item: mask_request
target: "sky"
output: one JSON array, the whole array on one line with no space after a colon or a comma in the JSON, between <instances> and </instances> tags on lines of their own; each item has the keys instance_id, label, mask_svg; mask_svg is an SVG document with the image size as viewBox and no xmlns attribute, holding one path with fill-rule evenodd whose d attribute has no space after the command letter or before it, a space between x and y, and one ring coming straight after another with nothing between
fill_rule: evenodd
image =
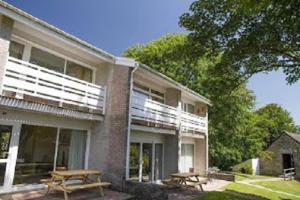
<instances>
[{"instance_id":1,"label":"sky","mask_svg":"<svg viewBox=\"0 0 300 200\"><path fill-rule=\"evenodd\" d=\"M142 44L158 38L168 33L186 32L184 29L179 27L178 23L180 15L188 10L189 6L194 0L98 0L6 0L6 1L19 8L65 31L102 49L116 56L120 56L124 50L133 45L138 43ZM272 72L268 74L257 74L249 80L248 88L252 90L256 96L256 107L258 108L270 103L278 103L290 112L296 123L300 125L300 110L299 106L300 100L300 81L293 85L287 85L285 79L283 72Z\"/></svg>"}]
</instances>

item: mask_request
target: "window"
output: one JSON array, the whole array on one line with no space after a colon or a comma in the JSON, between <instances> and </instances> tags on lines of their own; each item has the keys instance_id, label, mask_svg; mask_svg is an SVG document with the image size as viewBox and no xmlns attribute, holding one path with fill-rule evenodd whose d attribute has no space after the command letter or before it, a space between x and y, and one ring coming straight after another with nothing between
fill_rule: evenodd
<instances>
[{"instance_id":1,"label":"window","mask_svg":"<svg viewBox=\"0 0 300 200\"><path fill-rule=\"evenodd\" d=\"M14 184L35 183L39 183L40 179L49 177L49 171L52 171L53 169L55 150L55 146L57 134L57 128L26 125L23 125L21 130L19 142L19 147L17 161L16 165L15 172Z\"/></svg>"},{"instance_id":2,"label":"window","mask_svg":"<svg viewBox=\"0 0 300 200\"><path fill-rule=\"evenodd\" d=\"M13 57L17 59L22 59L23 53L25 46L22 44L12 41L10 43L9 52L9 56Z\"/></svg>"},{"instance_id":3,"label":"window","mask_svg":"<svg viewBox=\"0 0 300 200\"><path fill-rule=\"evenodd\" d=\"M44 67L48 69L53 70L57 72L64 73L64 68L65 60L59 57L54 55L47 52L34 47L32 47L31 52L30 63L31 63Z\"/></svg>"},{"instance_id":4,"label":"window","mask_svg":"<svg viewBox=\"0 0 300 200\"><path fill-rule=\"evenodd\" d=\"M195 112L195 106L191 104L187 103L183 103L182 106L182 110L189 113L194 114Z\"/></svg>"},{"instance_id":5,"label":"window","mask_svg":"<svg viewBox=\"0 0 300 200\"><path fill-rule=\"evenodd\" d=\"M86 145L86 131L73 130L69 129L60 129L59 140L57 157L57 161L56 165L57 167L61 167L69 170L82 169L84 168L84 164Z\"/></svg>"},{"instance_id":6,"label":"window","mask_svg":"<svg viewBox=\"0 0 300 200\"><path fill-rule=\"evenodd\" d=\"M142 85L138 83L134 82L134 91L142 95L143 96L148 96L146 97L154 101L156 101L162 103L166 102L164 100L165 94L163 93L148 87Z\"/></svg>"},{"instance_id":7,"label":"window","mask_svg":"<svg viewBox=\"0 0 300 200\"><path fill-rule=\"evenodd\" d=\"M183 172L190 172L190 170L194 168L194 144L181 144L181 152L180 171Z\"/></svg>"},{"instance_id":8,"label":"window","mask_svg":"<svg viewBox=\"0 0 300 200\"><path fill-rule=\"evenodd\" d=\"M83 169L85 161L86 143L87 135L85 131L66 129L60 129L58 134L58 128L38 126L28 125L22 125L19 142L19 146L16 167L15 169L14 184L22 184L39 183L42 178L49 178L49 171L54 171L54 165L56 162L56 167L73 170L74 169ZM57 136L58 137L58 143L57 144Z\"/></svg>"},{"instance_id":9,"label":"window","mask_svg":"<svg viewBox=\"0 0 300 200\"><path fill-rule=\"evenodd\" d=\"M70 61L67 61L67 65L66 74L71 76L85 81L92 82L92 70Z\"/></svg>"}]
</instances>

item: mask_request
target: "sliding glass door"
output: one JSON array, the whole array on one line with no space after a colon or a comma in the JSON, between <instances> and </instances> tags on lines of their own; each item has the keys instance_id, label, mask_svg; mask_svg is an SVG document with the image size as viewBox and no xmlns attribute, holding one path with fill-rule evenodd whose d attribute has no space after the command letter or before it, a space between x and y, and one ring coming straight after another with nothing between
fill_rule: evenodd
<instances>
[{"instance_id":1,"label":"sliding glass door","mask_svg":"<svg viewBox=\"0 0 300 200\"><path fill-rule=\"evenodd\" d=\"M8 160L9 153L9 149L12 136L12 126L0 125L0 186L4 186L5 181L5 177L7 166L9 159Z\"/></svg>"},{"instance_id":2,"label":"sliding glass door","mask_svg":"<svg viewBox=\"0 0 300 200\"><path fill-rule=\"evenodd\" d=\"M146 182L160 180L162 179L163 159L163 144L159 143L131 143L130 146L130 163L129 176L130 180L133 180Z\"/></svg>"},{"instance_id":3,"label":"sliding glass door","mask_svg":"<svg viewBox=\"0 0 300 200\"><path fill-rule=\"evenodd\" d=\"M86 141L87 137L86 131L82 131L67 129L61 129L59 134L59 138L58 149L57 154L56 167L60 167L62 169L70 169L68 170L83 169L84 167L85 155L86 145Z\"/></svg>"},{"instance_id":4,"label":"sliding glass door","mask_svg":"<svg viewBox=\"0 0 300 200\"><path fill-rule=\"evenodd\" d=\"M181 144L181 155L180 168L180 172L189 172L194 170L194 144Z\"/></svg>"},{"instance_id":5,"label":"sliding glass door","mask_svg":"<svg viewBox=\"0 0 300 200\"><path fill-rule=\"evenodd\" d=\"M17 160L15 169L14 182L15 185L24 184L40 183L40 179L47 178L49 177L49 172L54 170L58 167L69 170L76 169L83 169L84 167L87 134L86 131L73 130L69 129L61 129L53 127L49 127L29 125L22 125L20 134Z\"/></svg>"}]
</instances>

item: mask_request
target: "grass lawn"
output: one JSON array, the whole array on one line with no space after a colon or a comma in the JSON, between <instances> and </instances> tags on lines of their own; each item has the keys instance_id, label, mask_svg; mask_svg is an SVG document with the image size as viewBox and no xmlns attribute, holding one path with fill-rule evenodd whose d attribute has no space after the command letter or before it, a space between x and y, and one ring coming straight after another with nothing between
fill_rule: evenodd
<instances>
[{"instance_id":1,"label":"grass lawn","mask_svg":"<svg viewBox=\"0 0 300 200\"><path fill-rule=\"evenodd\" d=\"M233 173L235 176L235 180L237 181L241 181L247 179L262 179L273 178L275 177L267 176L263 176L253 175L238 173Z\"/></svg>"},{"instance_id":2,"label":"grass lawn","mask_svg":"<svg viewBox=\"0 0 300 200\"><path fill-rule=\"evenodd\" d=\"M250 200L256 199L261 200L300 200L300 198L294 197L292 196L269 191L261 188L257 188L253 186L240 183L231 183L224 188L224 191L216 192L209 192L200 197L194 200ZM270 181L268 182L260 182L250 183L257 185L274 190L275 190L300 196L300 181ZM237 180L254 179L262 179L273 178L266 176L257 176L242 174L235 174Z\"/></svg>"},{"instance_id":3,"label":"grass lawn","mask_svg":"<svg viewBox=\"0 0 300 200\"><path fill-rule=\"evenodd\" d=\"M271 189L280 191L289 193L300 196L300 182L296 181L277 181L275 182L258 182L254 184L259 185L260 185Z\"/></svg>"},{"instance_id":4,"label":"grass lawn","mask_svg":"<svg viewBox=\"0 0 300 200\"><path fill-rule=\"evenodd\" d=\"M256 195L254 196L259 197L262 199L278 200L287 199L291 199L289 200L296 199L300 199L300 198L295 198L291 196L287 195L280 194L262 189L247 185L238 183L231 183L233 184L229 184L226 188L226 191L230 191L244 194L249 195ZM284 189L282 189L282 191L287 192L289 191L284 191ZM285 188L283 187L285 186L281 185L282 188Z\"/></svg>"},{"instance_id":5,"label":"grass lawn","mask_svg":"<svg viewBox=\"0 0 300 200\"><path fill-rule=\"evenodd\" d=\"M245 198L239 197L235 195L233 195L223 192L210 192L204 195L200 198L194 199L197 200L246 200Z\"/></svg>"}]
</instances>

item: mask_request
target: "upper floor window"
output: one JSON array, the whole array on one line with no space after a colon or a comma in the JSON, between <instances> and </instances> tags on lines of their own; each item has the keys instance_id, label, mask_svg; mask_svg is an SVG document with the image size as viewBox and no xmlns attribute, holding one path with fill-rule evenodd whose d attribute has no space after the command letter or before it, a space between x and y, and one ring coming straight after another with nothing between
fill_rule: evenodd
<instances>
[{"instance_id":1,"label":"upper floor window","mask_svg":"<svg viewBox=\"0 0 300 200\"><path fill-rule=\"evenodd\" d=\"M76 78L90 82L92 82L92 72L94 72L90 69L82 66L73 62L68 61L67 63L66 70L66 74Z\"/></svg>"},{"instance_id":2,"label":"upper floor window","mask_svg":"<svg viewBox=\"0 0 300 200\"><path fill-rule=\"evenodd\" d=\"M9 50L9 54L10 56L18 59L22 59L23 53L25 46L22 44L12 41L11 40Z\"/></svg>"},{"instance_id":3,"label":"upper floor window","mask_svg":"<svg viewBox=\"0 0 300 200\"><path fill-rule=\"evenodd\" d=\"M144 96L154 101L161 102L159 103L164 103L165 99L165 95L164 93L151 88L140 84L135 82L134 83L134 91L139 93Z\"/></svg>"},{"instance_id":4,"label":"upper floor window","mask_svg":"<svg viewBox=\"0 0 300 200\"><path fill-rule=\"evenodd\" d=\"M88 82L92 82L93 80L93 70L71 61L67 60L63 58L36 47L33 46L25 49L30 49L27 53L27 55L31 56L24 61L29 61L30 63L61 73L65 74L64 73L68 75ZM22 59L24 53L25 47L27 44L25 45L18 42L12 41L10 41L9 55L17 59Z\"/></svg>"},{"instance_id":5,"label":"upper floor window","mask_svg":"<svg viewBox=\"0 0 300 200\"><path fill-rule=\"evenodd\" d=\"M195 106L191 104L187 103L182 103L182 110L189 113L194 114L195 112Z\"/></svg>"},{"instance_id":6,"label":"upper floor window","mask_svg":"<svg viewBox=\"0 0 300 200\"><path fill-rule=\"evenodd\" d=\"M53 70L57 72L64 73L64 68L65 60L59 57L54 55L47 52L34 47L33 46L31 50L30 63L31 63L44 67L48 69Z\"/></svg>"}]
</instances>

